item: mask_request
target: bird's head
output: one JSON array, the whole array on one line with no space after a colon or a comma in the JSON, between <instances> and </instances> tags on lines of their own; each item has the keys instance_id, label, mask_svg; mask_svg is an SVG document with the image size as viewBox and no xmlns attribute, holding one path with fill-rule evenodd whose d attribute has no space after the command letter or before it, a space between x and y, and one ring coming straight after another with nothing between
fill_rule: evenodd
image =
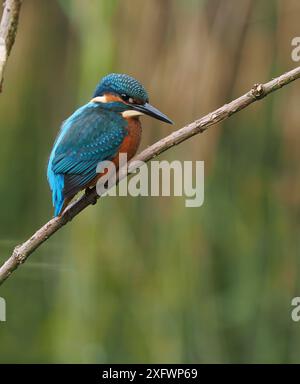
<instances>
[{"instance_id":1,"label":"bird's head","mask_svg":"<svg viewBox=\"0 0 300 384\"><path fill-rule=\"evenodd\" d=\"M153 106L149 104L149 100L147 92L140 82L133 78L125 74L113 74L106 75L99 83L94 93L92 101L94 102L105 103L107 107L122 113L123 117L132 117L142 115L148 115L162 121L172 124L172 121L165 115Z\"/></svg>"}]
</instances>

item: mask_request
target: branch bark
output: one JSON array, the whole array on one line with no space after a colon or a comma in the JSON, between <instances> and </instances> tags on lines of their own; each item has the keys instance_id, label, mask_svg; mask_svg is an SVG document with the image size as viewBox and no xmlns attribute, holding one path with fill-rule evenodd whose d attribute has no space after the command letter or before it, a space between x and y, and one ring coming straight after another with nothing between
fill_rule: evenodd
<instances>
[{"instance_id":1,"label":"branch bark","mask_svg":"<svg viewBox=\"0 0 300 384\"><path fill-rule=\"evenodd\" d=\"M4 4L4 8L0 25L0 93L2 92L2 88L4 72L7 61L13 45L15 40L18 24L22 0L6 0Z\"/></svg>"},{"instance_id":2,"label":"branch bark","mask_svg":"<svg viewBox=\"0 0 300 384\"><path fill-rule=\"evenodd\" d=\"M300 78L300 66L264 84L255 84L252 89L240 97L214 111L174 132L152 145L133 158L128 165L128 173L133 172L138 166L136 161L141 161L146 162L152 159L161 153L195 135L203 132L209 127L228 118L232 115L245 108L256 101L261 99L284 86L299 78ZM12 254L2 266L0 269L0 285L7 279L18 266L25 262L28 257L57 231L70 221L88 206L92 204L99 198L94 187L89 194L83 196L67 207L62 216L53 218L38 230L25 242L15 247ZM127 176L127 174L119 176L118 182L122 178Z\"/></svg>"}]
</instances>

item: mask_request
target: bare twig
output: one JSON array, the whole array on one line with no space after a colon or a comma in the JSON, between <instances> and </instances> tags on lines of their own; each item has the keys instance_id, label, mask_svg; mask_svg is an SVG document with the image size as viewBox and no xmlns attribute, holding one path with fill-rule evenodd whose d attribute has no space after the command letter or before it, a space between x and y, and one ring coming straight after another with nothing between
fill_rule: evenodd
<instances>
[{"instance_id":1,"label":"bare twig","mask_svg":"<svg viewBox=\"0 0 300 384\"><path fill-rule=\"evenodd\" d=\"M22 0L6 0L4 4L4 8L0 25L0 92L2 91L3 77L6 64L8 58L15 40L17 30L20 11Z\"/></svg>"},{"instance_id":2,"label":"bare twig","mask_svg":"<svg viewBox=\"0 0 300 384\"><path fill-rule=\"evenodd\" d=\"M258 100L263 98L272 92L279 89L297 79L300 78L300 66L264 84L255 84L252 89L245 94L229 103L186 126L174 132L147 148L130 161L128 165L128 173L132 172L138 167L136 160L146 162L150 160L171 147L180 143L197 134L205 131L208 127L224 120ZM68 207L62 216L53 218L37 231L26 241L22 244L17 246L8 260L3 265L0 269L0 285L8 278L15 269L27 259L30 254L34 252L37 248L57 231L95 201L98 197L95 187L89 194L83 196ZM122 178L127 176L125 174Z\"/></svg>"}]
</instances>

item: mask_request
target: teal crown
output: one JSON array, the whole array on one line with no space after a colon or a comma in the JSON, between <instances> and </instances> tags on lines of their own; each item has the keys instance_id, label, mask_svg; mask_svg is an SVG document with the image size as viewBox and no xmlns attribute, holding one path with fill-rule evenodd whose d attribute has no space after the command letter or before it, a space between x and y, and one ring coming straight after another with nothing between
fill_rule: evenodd
<instances>
[{"instance_id":1,"label":"teal crown","mask_svg":"<svg viewBox=\"0 0 300 384\"><path fill-rule=\"evenodd\" d=\"M134 99L144 104L144 103L148 102L149 98L147 93L145 89L141 83L132 77L125 74L118 74L112 73L102 78L95 91L93 97L101 96L106 93L110 93L115 94L119 96L126 96Z\"/></svg>"}]
</instances>

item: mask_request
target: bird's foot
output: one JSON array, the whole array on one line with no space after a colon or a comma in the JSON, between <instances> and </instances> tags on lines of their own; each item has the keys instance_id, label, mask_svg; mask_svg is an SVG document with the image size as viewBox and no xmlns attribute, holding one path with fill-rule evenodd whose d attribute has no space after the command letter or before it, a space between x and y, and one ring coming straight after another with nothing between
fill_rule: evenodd
<instances>
[{"instance_id":1,"label":"bird's foot","mask_svg":"<svg viewBox=\"0 0 300 384\"><path fill-rule=\"evenodd\" d=\"M88 186L85 190L85 195L88 196L90 195L93 190L93 188L89 187Z\"/></svg>"},{"instance_id":2,"label":"bird's foot","mask_svg":"<svg viewBox=\"0 0 300 384\"><path fill-rule=\"evenodd\" d=\"M87 187L85 190L85 194L88 198L91 195L94 190L94 188ZM97 202L98 196L94 196L91 201L91 205L95 205Z\"/></svg>"}]
</instances>

